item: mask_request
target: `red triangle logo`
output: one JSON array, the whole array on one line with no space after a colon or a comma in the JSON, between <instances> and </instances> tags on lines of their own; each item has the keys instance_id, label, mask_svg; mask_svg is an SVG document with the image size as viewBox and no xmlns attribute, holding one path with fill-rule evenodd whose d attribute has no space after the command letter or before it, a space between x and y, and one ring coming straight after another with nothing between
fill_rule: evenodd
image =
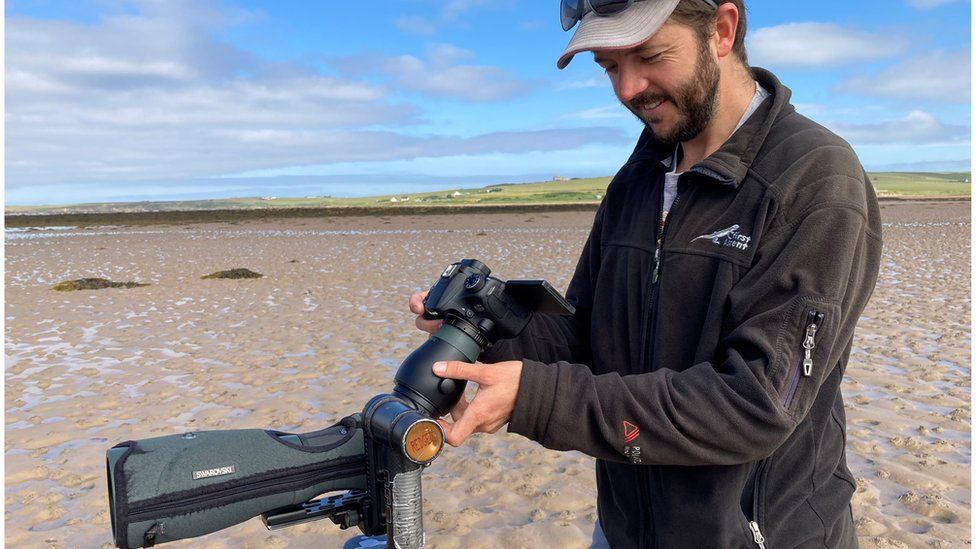
<instances>
[{"instance_id":1,"label":"red triangle logo","mask_svg":"<svg viewBox=\"0 0 976 549\"><path fill-rule=\"evenodd\" d=\"M624 437L624 442L628 443L634 440L640 434L639 428L635 425L625 420L623 421Z\"/></svg>"}]
</instances>

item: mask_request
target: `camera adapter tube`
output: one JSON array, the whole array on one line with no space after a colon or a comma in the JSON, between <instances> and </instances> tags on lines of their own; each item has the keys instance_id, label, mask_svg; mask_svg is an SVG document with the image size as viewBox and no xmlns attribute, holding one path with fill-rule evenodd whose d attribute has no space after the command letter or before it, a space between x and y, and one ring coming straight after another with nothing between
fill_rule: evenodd
<instances>
[{"instance_id":1,"label":"camera adapter tube","mask_svg":"<svg viewBox=\"0 0 976 549\"><path fill-rule=\"evenodd\" d=\"M417 407L433 417L441 417L449 412L462 396L466 385L465 381L437 377L431 370L433 363L440 361L459 361L471 363L476 361L483 348L469 333L446 321L439 330L422 345L412 352L402 363L395 376L395 392L417 405Z\"/></svg>"}]
</instances>

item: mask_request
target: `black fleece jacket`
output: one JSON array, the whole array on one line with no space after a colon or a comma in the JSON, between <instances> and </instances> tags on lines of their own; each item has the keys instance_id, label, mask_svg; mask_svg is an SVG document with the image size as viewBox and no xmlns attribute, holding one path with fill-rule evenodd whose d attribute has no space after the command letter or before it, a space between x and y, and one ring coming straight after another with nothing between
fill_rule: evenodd
<instances>
[{"instance_id":1,"label":"black fleece jacket","mask_svg":"<svg viewBox=\"0 0 976 549\"><path fill-rule=\"evenodd\" d=\"M575 316L536 315L519 338L502 341L482 355L481 362L524 359L519 391L509 429L553 449L581 451L596 457L599 521L613 547L667 548L802 547L857 547L849 501L856 486L845 461L845 419L840 383L848 361L855 325L874 287L881 253L881 227L876 194L849 144L797 112L789 102L790 92L768 71L753 69L754 76L772 95L719 150L680 176L677 198L663 227L659 226L665 159L673 152L643 133L630 159L615 176L602 203L566 296L577 309Z\"/></svg>"}]
</instances>

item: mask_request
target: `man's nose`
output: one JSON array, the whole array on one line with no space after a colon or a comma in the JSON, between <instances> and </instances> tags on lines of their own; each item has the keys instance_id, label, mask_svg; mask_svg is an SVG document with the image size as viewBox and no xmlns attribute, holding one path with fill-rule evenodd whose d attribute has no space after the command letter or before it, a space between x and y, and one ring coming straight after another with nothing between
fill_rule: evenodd
<instances>
[{"instance_id":1,"label":"man's nose","mask_svg":"<svg viewBox=\"0 0 976 549\"><path fill-rule=\"evenodd\" d=\"M639 72L629 68L619 67L618 72L618 98L623 102L627 102L640 95L647 90L649 83L646 77L642 76Z\"/></svg>"}]
</instances>

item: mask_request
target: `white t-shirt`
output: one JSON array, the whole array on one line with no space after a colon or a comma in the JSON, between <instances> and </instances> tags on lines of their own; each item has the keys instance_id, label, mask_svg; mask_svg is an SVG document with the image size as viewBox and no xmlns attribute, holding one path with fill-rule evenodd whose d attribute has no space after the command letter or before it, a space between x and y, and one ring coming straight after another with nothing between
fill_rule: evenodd
<instances>
[{"instance_id":1,"label":"white t-shirt","mask_svg":"<svg viewBox=\"0 0 976 549\"><path fill-rule=\"evenodd\" d=\"M667 162L670 171L665 174L664 197L663 203L662 224L672 205L677 194L677 186L678 178L683 172L679 173L675 171L679 163L679 156L681 152L680 142L676 147L673 155ZM757 109L762 102L771 94L756 81L756 91L752 99L740 120L732 132L733 135Z\"/></svg>"}]
</instances>

